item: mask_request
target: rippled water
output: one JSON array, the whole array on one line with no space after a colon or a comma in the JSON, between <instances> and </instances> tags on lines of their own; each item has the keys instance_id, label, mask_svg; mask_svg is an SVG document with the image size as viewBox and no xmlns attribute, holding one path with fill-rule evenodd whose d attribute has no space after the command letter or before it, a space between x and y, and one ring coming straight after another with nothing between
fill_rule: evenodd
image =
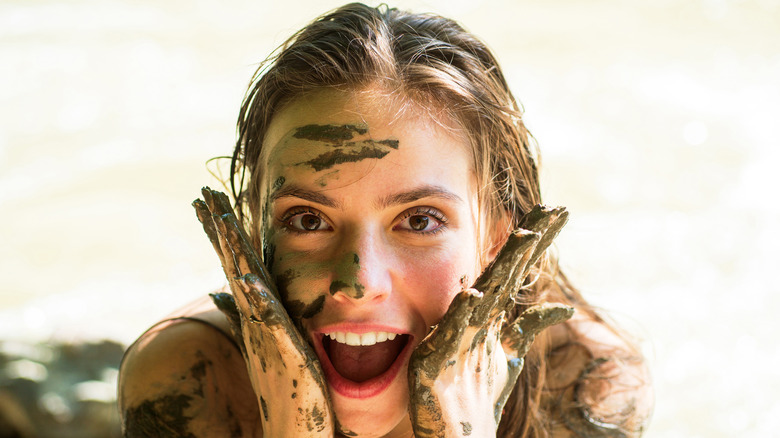
<instances>
[{"instance_id":1,"label":"rippled water","mask_svg":"<svg viewBox=\"0 0 780 438\"><path fill-rule=\"evenodd\" d=\"M643 339L654 371L658 402L649 437L772 437L780 425L780 351L776 347L778 292L772 277L779 261L778 208L774 193L778 186L780 93L780 5L773 1L553 1L542 2L438 1L399 4L417 10L432 10L455 17L495 48L514 91L526 108L526 120L542 147L545 202L569 206L572 219L557 243L563 266L593 302L610 311ZM257 63L292 32L335 2L297 2L288 6L252 1L10 1L0 3L0 279L0 339L37 341L110 338L128 342L173 308L222 284L222 273L189 205L203 185L220 185L206 169L206 159L231 153L235 119L243 90Z\"/></svg>"}]
</instances>

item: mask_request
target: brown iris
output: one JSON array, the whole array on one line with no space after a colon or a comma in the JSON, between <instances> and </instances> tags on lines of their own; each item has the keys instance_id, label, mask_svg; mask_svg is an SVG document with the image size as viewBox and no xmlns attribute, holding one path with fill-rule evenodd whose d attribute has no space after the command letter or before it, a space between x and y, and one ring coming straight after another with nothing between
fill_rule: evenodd
<instances>
[{"instance_id":1,"label":"brown iris","mask_svg":"<svg viewBox=\"0 0 780 438\"><path fill-rule=\"evenodd\" d=\"M316 230L320 227L322 220L315 215L309 214L301 216L300 221L301 225L305 230L312 231Z\"/></svg>"},{"instance_id":2,"label":"brown iris","mask_svg":"<svg viewBox=\"0 0 780 438\"><path fill-rule=\"evenodd\" d=\"M419 215L414 215L409 218L409 225L412 229L416 231L421 231L428 227L429 222L429 218L427 216Z\"/></svg>"}]
</instances>

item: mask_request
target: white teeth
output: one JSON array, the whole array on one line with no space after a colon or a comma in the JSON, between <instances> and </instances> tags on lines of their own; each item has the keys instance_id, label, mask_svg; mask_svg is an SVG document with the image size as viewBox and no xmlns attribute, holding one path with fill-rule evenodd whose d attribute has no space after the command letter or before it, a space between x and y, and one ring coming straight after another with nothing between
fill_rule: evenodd
<instances>
[{"instance_id":1,"label":"white teeth","mask_svg":"<svg viewBox=\"0 0 780 438\"><path fill-rule=\"evenodd\" d=\"M365 346L368 345L372 345L376 344L377 340L377 334L373 332L368 332L370 333L364 333L360 338L360 344Z\"/></svg>"},{"instance_id":2,"label":"white teeth","mask_svg":"<svg viewBox=\"0 0 780 438\"><path fill-rule=\"evenodd\" d=\"M361 345L361 337L359 334L353 333L346 333L346 344L349 345L353 346L357 346Z\"/></svg>"},{"instance_id":3,"label":"white teeth","mask_svg":"<svg viewBox=\"0 0 780 438\"><path fill-rule=\"evenodd\" d=\"M377 343L395 339L398 334L397 333L383 332L369 332L360 334L349 332L333 332L324 334L332 340L352 346L367 346L374 345Z\"/></svg>"}]
</instances>

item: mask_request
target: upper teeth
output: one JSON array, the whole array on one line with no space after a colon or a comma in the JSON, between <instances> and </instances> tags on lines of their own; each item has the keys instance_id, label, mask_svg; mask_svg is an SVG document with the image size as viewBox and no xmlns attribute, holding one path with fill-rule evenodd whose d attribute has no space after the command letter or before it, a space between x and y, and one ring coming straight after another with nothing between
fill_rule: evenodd
<instances>
[{"instance_id":1,"label":"upper teeth","mask_svg":"<svg viewBox=\"0 0 780 438\"><path fill-rule=\"evenodd\" d=\"M340 343L344 343L351 346L369 346L377 343L395 339L397 335L396 333L384 332L369 332L361 334L346 332L332 332L325 335L331 338L330 339Z\"/></svg>"}]
</instances>

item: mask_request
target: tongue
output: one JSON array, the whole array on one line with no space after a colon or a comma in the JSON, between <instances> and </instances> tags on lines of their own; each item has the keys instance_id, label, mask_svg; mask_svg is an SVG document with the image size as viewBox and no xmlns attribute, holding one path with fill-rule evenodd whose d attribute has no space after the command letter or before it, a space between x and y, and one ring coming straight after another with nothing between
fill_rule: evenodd
<instances>
[{"instance_id":1,"label":"tongue","mask_svg":"<svg viewBox=\"0 0 780 438\"><path fill-rule=\"evenodd\" d=\"M338 373L346 379L356 382L362 382L380 375L389 369L404 346L403 336L399 336L395 340L382 342L369 346L351 346L333 341L329 341L328 355L331 362Z\"/></svg>"}]
</instances>

